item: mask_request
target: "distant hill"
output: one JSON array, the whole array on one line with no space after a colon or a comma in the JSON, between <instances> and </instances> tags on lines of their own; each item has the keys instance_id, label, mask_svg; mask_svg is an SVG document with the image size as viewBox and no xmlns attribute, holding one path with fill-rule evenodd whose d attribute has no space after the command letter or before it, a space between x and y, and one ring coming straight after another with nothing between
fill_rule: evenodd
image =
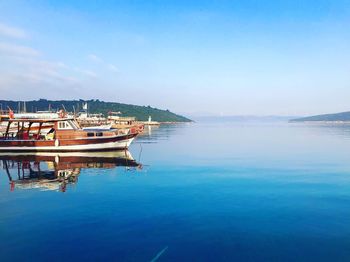
<instances>
[{"instance_id":1,"label":"distant hill","mask_svg":"<svg viewBox=\"0 0 350 262\"><path fill-rule=\"evenodd\" d=\"M350 121L350 112L343 112L341 113L329 114L319 115L307 117L293 119L289 122L321 122L319 121L326 122L332 122L341 121L345 122L346 121Z\"/></svg>"},{"instance_id":2,"label":"distant hill","mask_svg":"<svg viewBox=\"0 0 350 262\"><path fill-rule=\"evenodd\" d=\"M58 110L63 108L63 106L69 111L73 112L74 110L78 111L82 109L82 106L85 102L88 103L88 107L89 113L102 113L106 115L111 111L117 112L119 111L123 114L120 116L133 116L137 118L137 120L144 121L148 120L148 117L151 116L153 121L166 122L191 122L191 120L183 116L173 113L168 110L163 110L155 108L148 106L143 106L133 105L111 102L106 102L98 100L52 100L41 99L37 100L31 101L26 101L26 108L27 112L43 111L47 111L49 107L53 110ZM16 112L18 108L19 101L0 100L0 105L3 109L7 109L9 107ZM20 106L23 111L23 103L21 100Z\"/></svg>"}]
</instances>

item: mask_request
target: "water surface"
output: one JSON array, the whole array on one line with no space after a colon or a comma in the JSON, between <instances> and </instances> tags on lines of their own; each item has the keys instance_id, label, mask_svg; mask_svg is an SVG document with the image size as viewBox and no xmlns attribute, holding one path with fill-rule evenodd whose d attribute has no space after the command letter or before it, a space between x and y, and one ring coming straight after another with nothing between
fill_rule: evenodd
<instances>
[{"instance_id":1,"label":"water surface","mask_svg":"<svg viewBox=\"0 0 350 262\"><path fill-rule=\"evenodd\" d=\"M260 123L238 122L232 123L203 123L163 126L151 130L136 140L130 148L131 156L92 155L67 161L64 157L41 160L28 158L13 160L2 160L0 175L0 261L74 261L80 259L118 261L331 261L350 261L350 125L329 126L276 123ZM38 161L42 170L52 169L60 172L61 178L49 185L34 179L30 185L26 179L18 180L18 164L26 177L30 166L37 173ZM11 173L12 184L5 167L4 162ZM53 173L47 173L44 179L49 180Z\"/></svg>"}]
</instances>

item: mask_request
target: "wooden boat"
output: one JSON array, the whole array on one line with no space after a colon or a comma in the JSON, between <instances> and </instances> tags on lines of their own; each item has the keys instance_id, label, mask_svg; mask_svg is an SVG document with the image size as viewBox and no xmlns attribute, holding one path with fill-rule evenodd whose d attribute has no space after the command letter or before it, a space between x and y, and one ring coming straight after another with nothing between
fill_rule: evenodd
<instances>
[{"instance_id":1,"label":"wooden boat","mask_svg":"<svg viewBox=\"0 0 350 262\"><path fill-rule=\"evenodd\" d=\"M98 126L105 125L109 124L107 122L107 118L102 114L93 114L81 113L76 119L80 126L84 128Z\"/></svg>"},{"instance_id":2,"label":"wooden boat","mask_svg":"<svg viewBox=\"0 0 350 262\"><path fill-rule=\"evenodd\" d=\"M135 117L121 117L120 114L122 113L118 112L109 112L107 119L109 124L111 125L111 128L122 129L132 129L136 132L140 132L139 133L143 132L144 128L144 124L141 123L137 121Z\"/></svg>"},{"instance_id":3,"label":"wooden boat","mask_svg":"<svg viewBox=\"0 0 350 262\"><path fill-rule=\"evenodd\" d=\"M22 119L17 118L5 120L7 123L6 130L0 139L0 151L53 151L57 152L68 151L94 151L120 149L127 149L133 140L138 134L137 130L130 129L118 130L113 129L109 130L93 129L87 130L83 130L73 118L38 119ZM53 126L44 136L41 132L41 128L50 124ZM18 131L14 134L9 132L12 125L16 125ZM38 126L38 129L36 133L31 132L32 126Z\"/></svg>"}]
</instances>

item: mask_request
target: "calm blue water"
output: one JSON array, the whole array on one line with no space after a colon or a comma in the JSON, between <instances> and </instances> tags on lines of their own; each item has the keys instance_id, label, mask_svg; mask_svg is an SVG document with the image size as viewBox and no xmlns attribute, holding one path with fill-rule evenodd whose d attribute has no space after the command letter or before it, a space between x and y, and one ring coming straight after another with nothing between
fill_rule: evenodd
<instances>
[{"instance_id":1,"label":"calm blue water","mask_svg":"<svg viewBox=\"0 0 350 262\"><path fill-rule=\"evenodd\" d=\"M42 181L32 180L32 185L22 183L17 179L17 161L2 160L0 175L0 261L74 261L78 260L119 261L326 261L350 261L350 126L312 126L297 124L273 123L198 123L186 125L166 126L156 129L135 141L130 150L133 157L142 167L128 164L118 157L117 164L101 164L91 163L75 170L76 175L69 181L53 183L50 191ZM12 188L4 166L5 161L14 181ZM54 163L41 162L41 169L49 169ZM27 173L28 163L23 163Z\"/></svg>"}]
</instances>

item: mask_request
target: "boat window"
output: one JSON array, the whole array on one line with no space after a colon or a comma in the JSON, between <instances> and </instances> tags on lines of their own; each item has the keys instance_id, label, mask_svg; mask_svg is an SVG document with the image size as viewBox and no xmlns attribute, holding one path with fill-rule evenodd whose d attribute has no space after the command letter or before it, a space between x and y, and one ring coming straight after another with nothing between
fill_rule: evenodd
<instances>
[{"instance_id":1,"label":"boat window","mask_svg":"<svg viewBox=\"0 0 350 262\"><path fill-rule=\"evenodd\" d=\"M88 132L87 135L89 137L93 137L95 134L92 132Z\"/></svg>"},{"instance_id":2,"label":"boat window","mask_svg":"<svg viewBox=\"0 0 350 262\"><path fill-rule=\"evenodd\" d=\"M102 132L98 132L97 134L96 132L96 136L100 137L104 135L103 134Z\"/></svg>"},{"instance_id":3,"label":"boat window","mask_svg":"<svg viewBox=\"0 0 350 262\"><path fill-rule=\"evenodd\" d=\"M61 122L59 122L58 125L59 129L72 129L72 127L67 123L69 122L63 121Z\"/></svg>"}]
</instances>

